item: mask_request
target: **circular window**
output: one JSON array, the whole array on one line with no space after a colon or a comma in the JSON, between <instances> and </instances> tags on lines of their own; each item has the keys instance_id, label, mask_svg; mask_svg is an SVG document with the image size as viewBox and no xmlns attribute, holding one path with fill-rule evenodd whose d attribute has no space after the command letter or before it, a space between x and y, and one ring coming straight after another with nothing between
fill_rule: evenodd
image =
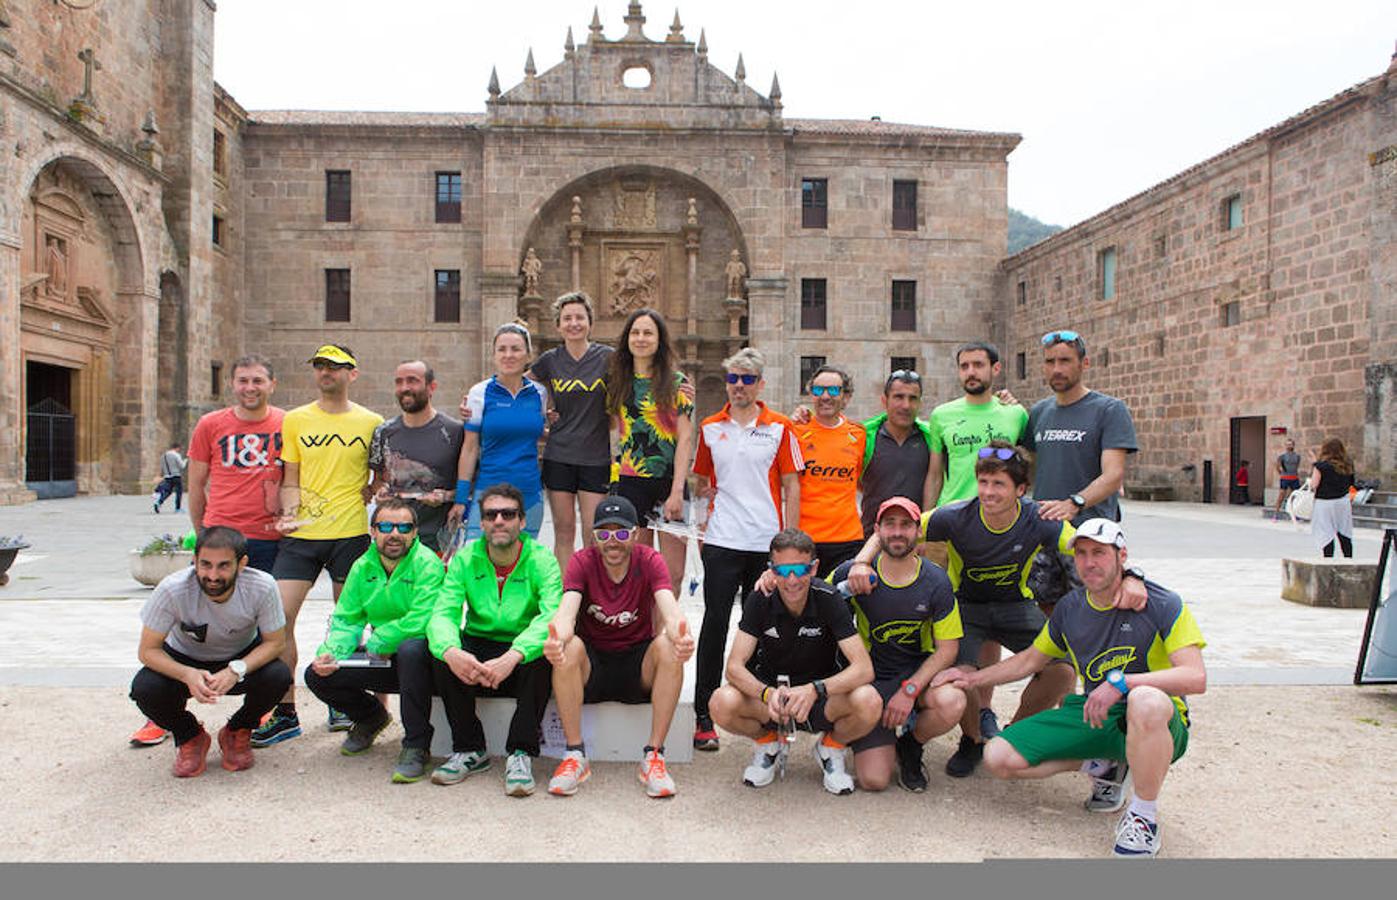
<instances>
[{"instance_id":1,"label":"circular window","mask_svg":"<svg viewBox=\"0 0 1397 900\"><path fill-rule=\"evenodd\" d=\"M643 66L633 66L624 70L622 77L623 85L631 89L645 89L651 85L652 77L648 68Z\"/></svg>"}]
</instances>

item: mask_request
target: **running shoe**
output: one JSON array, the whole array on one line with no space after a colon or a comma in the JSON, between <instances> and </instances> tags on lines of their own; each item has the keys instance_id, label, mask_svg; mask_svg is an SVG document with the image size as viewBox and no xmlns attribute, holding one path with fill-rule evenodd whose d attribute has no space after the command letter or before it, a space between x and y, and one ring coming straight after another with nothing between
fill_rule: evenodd
<instances>
[{"instance_id":1,"label":"running shoe","mask_svg":"<svg viewBox=\"0 0 1397 900\"><path fill-rule=\"evenodd\" d=\"M505 764L505 792L508 796L519 797L530 796L534 791L536 786L532 770L532 757L523 750L515 750L506 757Z\"/></svg>"},{"instance_id":2,"label":"running shoe","mask_svg":"<svg viewBox=\"0 0 1397 900\"><path fill-rule=\"evenodd\" d=\"M1130 778L1128 763L1118 762L1100 776L1092 778L1093 787L1090 797L1084 802L1084 806L1089 812L1116 813L1125 805L1129 791Z\"/></svg>"},{"instance_id":3,"label":"running shoe","mask_svg":"<svg viewBox=\"0 0 1397 900\"><path fill-rule=\"evenodd\" d=\"M354 723L350 717L344 713L333 708L329 708L327 730L331 732L343 732L348 731L352 728Z\"/></svg>"},{"instance_id":4,"label":"running shoe","mask_svg":"<svg viewBox=\"0 0 1397 900\"><path fill-rule=\"evenodd\" d=\"M896 752L899 768L899 783L905 789L914 793L924 792L928 785L927 771L923 763L923 745L908 731L898 738L896 744Z\"/></svg>"},{"instance_id":5,"label":"running shoe","mask_svg":"<svg viewBox=\"0 0 1397 900\"><path fill-rule=\"evenodd\" d=\"M201 727L199 733L193 738L178 746L173 769L174 776L178 778L196 777L206 770L206 758L212 743L212 737Z\"/></svg>"},{"instance_id":6,"label":"running shoe","mask_svg":"<svg viewBox=\"0 0 1397 900\"><path fill-rule=\"evenodd\" d=\"M1122 816L1117 827L1113 855L1122 858L1152 858L1157 856L1161 845L1158 824L1147 819L1140 815L1127 810Z\"/></svg>"},{"instance_id":7,"label":"running shoe","mask_svg":"<svg viewBox=\"0 0 1397 900\"><path fill-rule=\"evenodd\" d=\"M982 740L986 742L1001 734L1001 728L998 721L997 716L993 709L989 708L984 708L980 710L980 728Z\"/></svg>"},{"instance_id":8,"label":"running shoe","mask_svg":"<svg viewBox=\"0 0 1397 900\"><path fill-rule=\"evenodd\" d=\"M385 710L380 707L377 716L372 720L362 723L353 723L341 745L340 751L342 755L349 756L361 755L370 749L378 735L392 723L392 716Z\"/></svg>"},{"instance_id":9,"label":"running shoe","mask_svg":"<svg viewBox=\"0 0 1397 900\"><path fill-rule=\"evenodd\" d=\"M468 751L466 752L453 752L449 758L435 769L431 777L432 782L439 785L452 785L460 782L470 775L489 768L490 760L483 751Z\"/></svg>"},{"instance_id":10,"label":"running shoe","mask_svg":"<svg viewBox=\"0 0 1397 900\"><path fill-rule=\"evenodd\" d=\"M703 751L717 751L719 747L719 737L710 718L703 717L697 719L693 742L695 750Z\"/></svg>"},{"instance_id":11,"label":"running shoe","mask_svg":"<svg viewBox=\"0 0 1397 900\"><path fill-rule=\"evenodd\" d=\"M298 716L294 713L287 715L275 711L274 714L254 731L251 738L251 746L257 748L265 747L301 736L302 732Z\"/></svg>"},{"instance_id":12,"label":"running shoe","mask_svg":"<svg viewBox=\"0 0 1397 900\"><path fill-rule=\"evenodd\" d=\"M400 752L391 777L392 783L415 783L425 777L428 758L428 750L421 748L414 748L404 747Z\"/></svg>"},{"instance_id":13,"label":"running shoe","mask_svg":"<svg viewBox=\"0 0 1397 900\"><path fill-rule=\"evenodd\" d=\"M787 751L787 743L779 739L775 731L767 733L757 740L753 761L743 772L743 783L754 788L765 787L775 780L778 769L784 761L783 757Z\"/></svg>"},{"instance_id":14,"label":"running shoe","mask_svg":"<svg viewBox=\"0 0 1397 900\"><path fill-rule=\"evenodd\" d=\"M549 783L548 793L558 796L571 796L576 793L580 785L590 777L591 773L589 761L583 752L578 750L568 750L557 767Z\"/></svg>"},{"instance_id":15,"label":"running shoe","mask_svg":"<svg viewBox=\"0 0 1397 900\"><path fill-rule=\"evenodd\" d=\"M139 747L154 746L162 743L171 736L171 732L154 723L153 721L147 720L144 725L133 733L130 738L131 747Z\"/></svg>"},{"instance_id":16,"label":"running shoe","mask_svg":"<svg viewBox=\"0 0 1397 900\"><path fill-rule=\"evenodd\" d=\"M983 757L984 744L976 741L968 736L962 734L957 750L947 761L945 768L946 774L952 777L961 778L969 777L973 772Z\"/></svg>"},{"instance_id":17,"label":"running shoe","mask_svg":"<svg viewBox=\"0 0 1397 900\"><path fill-rule=\"evenodd\" d=\"M218 742L221 754L221 765L226 771L234 772L249 769L254 765L254 757L250 747L251 729L232 729L226 724L218 733Z\"/></svg>"},{"instance_id":18,"label":"running shoe","mask_svg":"<svg viewBox=\"0 0 1397 900\"><path fill-rule=\"evenodd\" d=\"M675 784L668 772L663 754L657 750L649 750L646 754L639 771L639 779L645 785L647 796L654 798L674 797L676 791Z\"/></svg>"},{"instance_id":19,"label":"running shoe","mask_svg":"<svg viewBox=\"0 0 1397 900\"><path fill-rule=\"evenodd\" d=\"M845 768L845 747L841 745L830 745L828 736L824 735L815 743L814 754L823 771L823 783L826 790L834 795L846 795L854 792L854 781Z\"/></svg>"}]
</instances>

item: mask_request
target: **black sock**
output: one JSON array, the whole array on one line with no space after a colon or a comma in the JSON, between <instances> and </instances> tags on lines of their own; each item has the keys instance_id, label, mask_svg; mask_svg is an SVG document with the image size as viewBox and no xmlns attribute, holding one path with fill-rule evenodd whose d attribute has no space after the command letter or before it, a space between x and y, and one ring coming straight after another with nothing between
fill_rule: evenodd
<instances>
[{"instance_id":1,"label":"black sock","mask_svg":"<svg viewBox=\"0 0 1397 900\"><path fill-rule=\"evenodd\" d=\"M585 745L581 743L576 744L566 744L566 751L573 751L582 752L585 756Z\"/></svg>"},{"instance_id":2,"label":"black sock","mask_svg":"<svg viewBox=\"0 0 1397 900\"><path fill-rule=\"evenodd\" d=\"M647 754L653 751L656 751L662 755L664 754L665 750L663 744L657 748L650 745L645 745L643 748L643 754Z\"/></svg>"},{"instance_id":3,"label":"black sock","mask_svg":"<svg viewBox=\"0 0 1397 900\"><path fill-rule=\"evenodd\" d=\"M297 718L297 710L294 702L279 702L276 707L275 711L277 715L292 718Z\"/></svg>"}]
</instances>

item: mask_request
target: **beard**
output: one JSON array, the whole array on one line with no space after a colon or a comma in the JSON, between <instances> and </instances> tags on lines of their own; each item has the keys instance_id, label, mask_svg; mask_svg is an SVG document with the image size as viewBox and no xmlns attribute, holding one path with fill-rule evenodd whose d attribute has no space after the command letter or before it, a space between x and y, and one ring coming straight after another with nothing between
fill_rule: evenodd
<instances>
[{"instance_id":1,"label":"beard","mask_svg":"<svg viewBox=\"0 0 1397 900\"><path fill-rule=\"evenodd\" d=\"M407 552L407 545L406 541L400 540L386 540L379 548L379 552L381 556L391 560L401 559Z\"/></svg>"},{"instance_id":2,"label":"beard","mask_svg":"<svg viewBox=\"0 0 1397 900\"><path fill-rule=\"evenodd\" d=\"M888 540L880 539L880 545L883 553L894 559L903 559L910 555L914 549L914 545L912 541L899 538Z\"/></svg>"},{"instance_id":3,"label":"beard","mask_svg":"<svg viewBox=\"0 0 1397 900\"><path fill-rule=\"evenodd\" d=\"M989 382L983 382L976 379L969 379L962 383L963 391L967 394L975 396L981 395L985 393L989 390L990 386Z\"/></svg>"},{"instance_id":4,"label":"beard","mask_svg":"<svg viewBox=\"0 0 1397 900\"><path fill-rule=\"evenodd\" d=\"M208 578L196 576L202 591L208 596L212 598L220 597L227 593L232 583L231 579Z\"/></svg>"},{"instance_id":5,"label":"beard","mask_svg":"<svg viewBox=\"0 0 1397 900\"><path fill-rule=\"evenodd\" d=\"M428 397L425 392L415 392L405 391L399 393L396 398L400 407L404 412L415 413L424 409L427 405L428 401Z\"/></svg>"}]
</instances>

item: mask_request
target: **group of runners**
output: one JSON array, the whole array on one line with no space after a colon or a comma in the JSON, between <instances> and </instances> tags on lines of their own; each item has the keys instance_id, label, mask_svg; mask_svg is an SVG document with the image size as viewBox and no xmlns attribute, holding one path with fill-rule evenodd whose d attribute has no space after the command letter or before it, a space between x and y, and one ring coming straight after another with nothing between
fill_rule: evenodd
<instances>
[{"instance_id":1,"label":"group of runners","mask_svg":"<svg viewBox=\"0 0 1397 900\"><path fill-rule=\"evenodd\" d=\"M696 657L694 748L718 750L721 729L756 745L742 782L765 788L784 770L795 730L818 732L813 751L827 791L927 789L923 744L958 727L961 732L945 774L965 778L982 762L995 777L1028 778L1081 769L1093 779L1087 809L1120 812L1113 851L1120 856L1154 856L1160 846L1155 804L1167 769L1188 744L1187 696L1205 689L1201 634L1181 598L1129 568L1117 497L1136 435L1125 403L1085 387L1086 341L1068 329L1043 335L1044 375L1053 394L1026 411L1008 392L992 390L1001 364L992 344L966 343L955 355L962 395L921 417L922 377L896 370L881 385L882 414L860 424L843 415L855 387L847 370L823 365L808 381L810 403L785 416L763 403L765 357L749 346L724 361L727 404L695 424L693 386L679 370L663 316L642 308L627 318L615 349L590 340L593 305L577 291L553 304L563 344L534 358L529 330L511 322L494 333L493 376L469 388L455 418L434 408L435 377L425 361L404 361L393 376L401 414L387 421L348 399L359 370L351 348L327 343L311 356L320 398L286 413L271 405L276 376L266 359L250 355L233 364L234 406L202 417L189 444L190 514L198 533L194 567L162 581L146 605L133 698L149 719L145 731L174 734L177 777L202 774L213 739L186 705L244 693L244 704L217 734L223 769L248 769L257 749L302 735L294 694L296 617L313 582L327 570L336 602L325 639L304 671L305 686L330 708L329 729L345 731L340 753L362 755L393 721L384 694L397 693L404 738L390 779L455 784L491 766L476 699L499 694L515 699L503 760L506 793L531 795L545 705L554 698L567 747L547 791L571 796L592 772L580 722L586 702L649 703L652 723L638 774L649 797L676 793L664 754L688 659ZM695 636L676 599L685 571L686 500L709 506L701 537L704 615ZM991 704L993 686L1029 678L1012 723L1001 729ZM442 698L453 752L433 766L431 698ZM537 541L546 501L554 529L551 549ZM741 601L740 621L725 658L734 602Z\"/></svg>"}]
</instances>

